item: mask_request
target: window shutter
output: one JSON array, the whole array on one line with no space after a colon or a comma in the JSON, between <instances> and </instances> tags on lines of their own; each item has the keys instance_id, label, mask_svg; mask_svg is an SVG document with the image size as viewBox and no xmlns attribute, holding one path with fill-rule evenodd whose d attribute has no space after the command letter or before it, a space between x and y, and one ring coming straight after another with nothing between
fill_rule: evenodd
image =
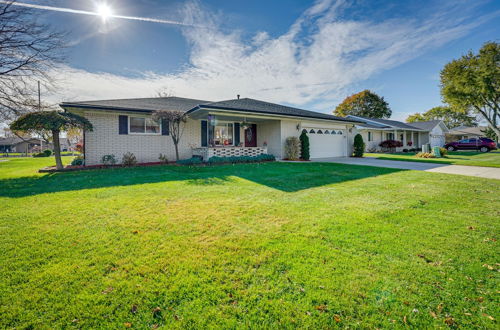
<instances>
[{"instance_id":1,"label":"window shutter","mask_svg":"<svg viewBox=\"0 0 500 330\"><path fill-rule=\"evenodd\" d=\"M119 115L119 133L120 135L124 135L128 134L128 116L123 115Z\"/></svg>"},{"instance_id":2,"label":"window shutter","mask_svg":"<svg viewBox=\"0 0 500 330\"><path fill-rule=\"evenodd\" d=\"M169 121L166 119L162 119L161 122L161 134L164 135L169 135Z\"/></svg>"},{"instance_id":3,"label":"window shutter","mask_svg":"<svg viewBox=\"0 0 500 330\"><path fill-rule=\"evenodd\" d=\"M234 145L237 146L240 144L240 123L234 123Z\"/></svg>"},{"instance_id":4,"label":"window shutter","mask_svg":"<svg viewBox=\"0 0 500 330\"><path fill-rule=\"evenodd\" d=\"M201 146L203 147L207 147L208 145L207 136L208 138L207 121L201 121Z\"/></svg>"}]
</instances>

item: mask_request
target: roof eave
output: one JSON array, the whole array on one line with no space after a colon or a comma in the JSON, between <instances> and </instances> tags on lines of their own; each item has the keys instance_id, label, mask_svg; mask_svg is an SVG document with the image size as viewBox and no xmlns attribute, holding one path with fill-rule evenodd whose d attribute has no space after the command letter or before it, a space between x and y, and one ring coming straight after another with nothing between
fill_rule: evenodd
<instances>
[{"instance_id":1,"label":"roof eave","mask_svg":"<svg viewBox=\"0 0 500 330\"><path fill-rule=\"evenodd\" d=\"M337 122L346 123L357 124L362 122L358 121L350 120L346 120L339 118L324 118L312 116L297 115L291 114L284 114L276 112L271 112L255 110L240 109L231 107L214 106L206 105L200 105L186 112L188 114L202 109L209 110L226 110L240 112L246 112L267 115L272 115L282 117L306 118L310 119L321 120L325 120Z\"/></svg>"}]
</instances>

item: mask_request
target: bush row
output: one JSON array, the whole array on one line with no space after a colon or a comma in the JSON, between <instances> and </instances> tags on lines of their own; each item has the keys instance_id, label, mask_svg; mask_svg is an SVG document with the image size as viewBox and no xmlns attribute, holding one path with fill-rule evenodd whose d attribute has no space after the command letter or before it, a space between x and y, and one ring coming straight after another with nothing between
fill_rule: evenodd
<instances>
[{"instance_id":1,"label":"bush row","mask_svg":"<svg viewBox=\"0 0 500 330\"><path fill-rule=\"evenodd\" d=\"M180 160L176 161L177 164L184 165L195 165L200 164L202 163L202 159L199 157L192 157L192 158Z\"/></svg>"},{"instance_id":2,"label":"bush row","mask_svg":"<svg viewBox=\"0 0 500 330\"><path fill-rule=\"evenodd\" d=\"M47 149L42 152L34 154L33 157L50 157L52 154L52 150L48 149Z\"/></svg>"},{"instance_id":3,"label":"bush row","mask_svg":"<svg viewBox=\"0 0 500 330\"><path fill-rule=\"evenodd\" d=\"M275 161L276 159L274 155L266 154L260 154L262 155L254 156L242 156L222 157L214 156L209 159L208 162L210 164L233 163L247 163L254 162L271 161Z\"/></svg>"}]
</instances>

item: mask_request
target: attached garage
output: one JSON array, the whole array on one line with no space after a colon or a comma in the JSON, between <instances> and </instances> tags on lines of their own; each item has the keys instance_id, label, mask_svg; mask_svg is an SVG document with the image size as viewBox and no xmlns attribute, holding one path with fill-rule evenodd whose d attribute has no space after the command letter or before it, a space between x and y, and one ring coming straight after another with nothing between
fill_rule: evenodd
<instances>
[{"instance_id":1,"label":"attached garage","mask_svg":"<svg viewBox=\"0 0 500 330\"><path fill-rule=\"evenodd\" d=\"M320 158L341 157L346 156L346 142L345 138L346 134L345 130L340 129L318 128L304 128L309 138L310 146L310 158Z\"/></svg>"}]
</instances>

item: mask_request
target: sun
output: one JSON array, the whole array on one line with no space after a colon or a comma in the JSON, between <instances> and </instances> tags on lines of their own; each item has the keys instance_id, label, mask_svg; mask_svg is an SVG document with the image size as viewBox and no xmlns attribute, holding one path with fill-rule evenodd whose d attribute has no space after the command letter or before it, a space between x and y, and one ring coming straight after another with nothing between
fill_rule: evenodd
<instances>
[{"instance_id":1,"label":"sun","mask_svg":"<svg viewBox=\"0 0 500 330\"><path fill-rule=\"evenodd\" d=\"M103 3L97 6L97 13L105 22L112 14L111 8L107 5L107 4Z\"/></svg>"}]
</instances>

